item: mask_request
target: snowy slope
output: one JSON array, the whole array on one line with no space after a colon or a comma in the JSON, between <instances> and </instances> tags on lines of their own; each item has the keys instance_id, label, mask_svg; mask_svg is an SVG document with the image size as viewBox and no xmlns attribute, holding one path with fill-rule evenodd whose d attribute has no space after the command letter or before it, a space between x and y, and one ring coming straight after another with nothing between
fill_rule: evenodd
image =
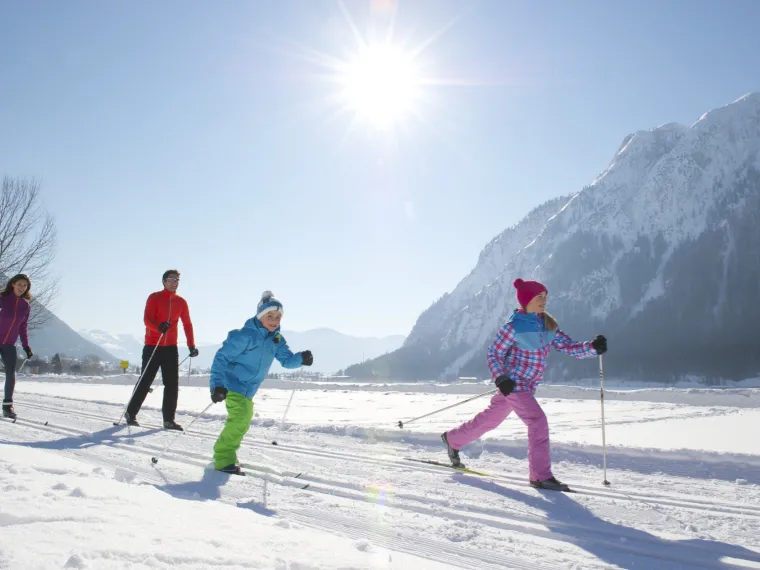
<instances>
[{"instance_id":1,"label":"snowy slope","mask_svg":"<svg viewBox=\"0 0 760 570\"><path fill-rule=\"evenodd\" d=\"M681 398L700 391L657 391L658 402L620 400L608 406L608 488L602 486L597 401L540 397L551 419L555 474L577 487L578 494L539 492L526 485L524 426L513 417L481 443L465 448L465 462L496 476L485 478L405 461L405 457L445 458L437 435L485 405L482 399L398 430L394 422L461 400L462 395L424 392L307 389L296 392L284 426L280 421L292 392L264 387L256 398L256 416L241 452L242 461L302 475L297 478L249 469L249 478L228 478L205 469L225 412L218 404L180 436L158 429L160 389L150 396L141 414L142 428L113 427L131 386L35 382L22 378L16 404L22 417L16 424L0 421L0 484L4 490L0 508L0 566L10 568L271 568L292 570L388 568L569 569L636 568L658 569L719 568L760 568L760 451L751 430L738 432L733 450L720 447L728 438L703 438L704 433L757 422L760 390L744 390L749 407L688 405ZM188 427L208 403L207 389L182 388L178 420ZM169 450L153 468L150 460L168 444ZM34 533L35 548L29 549L30 532Z\"/></svg>"},{"instance_id":2,"label":"snowy slope","mask_svg":"<svg viewBox=\"0 0 760 570\"><path fill-rule=\"evenodd\" d=\"M567 199L561 197L542 206L487 245L474 270L451 292L422 314L400 352L348 372L359 377L372 377L379 369L396 378L421 379L462 375L487 376L485 349L516 304L512 281L517 277L540 279L550 290L549 311L557 316L564 331L583 340L601 332L610 338L609 368L620 376L668 379L689 374L737 379L758 375L760 355L737 323L760 318L760 309L755 302L760 289L760 228L755 221L760 213L760 93L754 93L706 114L689 127L671 124L627 136L608 167L588 186ZM589 377L595 372L585 364L559 359L551 367L548 379Z\"/></svg>"}]
</instances>

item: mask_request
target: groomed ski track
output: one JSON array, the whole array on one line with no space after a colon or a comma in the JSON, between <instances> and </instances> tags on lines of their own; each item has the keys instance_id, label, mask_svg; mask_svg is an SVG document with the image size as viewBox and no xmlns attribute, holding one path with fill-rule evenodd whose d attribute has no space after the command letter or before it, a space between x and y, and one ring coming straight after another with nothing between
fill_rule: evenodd
<instances>
[{"instance_id":1,"label":"groomed ski track","mask_svg":"<svg viewBox=\"0 0 760 570\"><path fill-rule=\"evenodd\" d=\"M218 500L302 524L463 568L515 568L519 569L640 567L645 568L760 568L759 552L712 538L709 530L688 524L695 517L705 518L716 528L732 527L760 531L760 507L757 503L729 500L724 496L704 497L682 492L645 489L616 484L611 489L592 482L601 479L599 470L581 465L582 481L563 476L579 494L574 496L532 489L519 471L496 470L486 465L475 467L493 475L486 478L406 461L404 457L441 458L441 448L412 449L402 444L371 444L340 436L305 437L295 431L267 432L279 436L275 447L251 429L239 454L242 462L271 467L271 472L248 469L248 478L231 477L208 470L211 448L223 424L216 417L197 420L185 434L161 430L156 412L149 409L141 413L139 429L111 425L122 409L112 404L19 394L16 400L21 415L16 423L0 422L0 443L32 446L71 456L133 483L151 484L179 498ZM623 511L627 514L625 522L605 520L605 513ZM154 467L149 460L163 449L170 437L173 443ZM179 422L188 425L194 416L178 413ZM297 479L280 474L286 472L302 472ZM624 475L613 474L612 480L625 480ZM693 479L695 486L706 481Z\"/></svg>"}]
</instances>

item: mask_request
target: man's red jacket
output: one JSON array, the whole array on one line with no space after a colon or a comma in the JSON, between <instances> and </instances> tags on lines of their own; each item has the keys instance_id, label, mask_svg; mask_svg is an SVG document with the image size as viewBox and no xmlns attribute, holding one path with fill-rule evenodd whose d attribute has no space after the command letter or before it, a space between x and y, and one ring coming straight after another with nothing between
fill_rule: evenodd
<instances>
[{"instance_id":1,"label":"man's red jacket","mask_svg":"<svg viewBox=\"0 0 760 570\"><path fill-rule=\"evenodd\" d=\"M157 328L161 322L169 321L171 326L161 339L160 346L166 346L177 345L179 319L181 317L188 347L195 347L193 328L187 303L184 298L165 289L164 290L153 293L147 299L144 315L144 322L146 327L145 344L151 346L157 345L161 334Z\"/></svg>"}]
</instances>

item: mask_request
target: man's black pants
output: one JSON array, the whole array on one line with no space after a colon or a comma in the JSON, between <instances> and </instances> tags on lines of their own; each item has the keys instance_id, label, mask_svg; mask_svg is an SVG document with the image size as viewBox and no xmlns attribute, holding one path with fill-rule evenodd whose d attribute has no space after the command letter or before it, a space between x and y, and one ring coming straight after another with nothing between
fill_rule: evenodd
<instances>
[{"instance_id":1,"label":"man's black pants","mask_svg":"<svg viewBox=\"0 0 760 570\"><path fill-rule=\"evenodd\" d=\"M143 350L142 359L142 365L143 375L128 405L127 411L133 418L137 415L146 397L160 367L164 384L162 409L164 421L174 421L177 406L179 374L178 349L176 345L164 346L154 346L146 345Z\"/></svg>"}]
</instances>

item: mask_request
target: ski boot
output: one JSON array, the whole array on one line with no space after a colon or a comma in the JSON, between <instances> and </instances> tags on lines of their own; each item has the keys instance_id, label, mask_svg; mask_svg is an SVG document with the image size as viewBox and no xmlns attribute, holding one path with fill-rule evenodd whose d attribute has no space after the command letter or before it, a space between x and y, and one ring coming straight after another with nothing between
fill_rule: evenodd
<instances>
[{"instance_id":1,"label":"ski boot","mask_svg":"<svg viewBox=\"0 0 760 570\"><path fill-rule=\"evenodd\" d=\"M127 412L125 412L124 417L127 425L132 426L139 427L140 425L137 420L136 417L131 414Z\"/></svg>"},{"instance_id":2,"label":"ski boot","mask_svg":"<svg viewBox=\"0 0 760 570\"><path fill-rule=\"evenodd\" d=\"M3 402L2 407L2 413L3 417L9 418L15 421L17 417L17 415L14 410L12 402Z\"/></svg>"},{"instance_id":3,"label":"ski boot","mask_svg":"<svg viewBox=\"0 0 760 570\"><path fill-rule=\"evenodd\" d=\"M244 476L245 473L238 464L232 464L225 467L218 469L218 471L228 474L235 475Z\"/></svg>"},{"instance_id":4,"label":"ski boot","mask_svg":"<svg viewBox=\"0 0 760 570\"><path fill-rule=\"evenodd\" d=\"M552 476L551 478L543 480L531 480L530 485L534 487L539 489L561 491L565 492L570 490L569 486L563 483Z\"/></svg>"},{"instance_id":5,"label":"ski boot","mask_svg":"<svg viewBox=\"0 0 760 570\"><path fill-rule=\"evenodd\" d=\"M184 431L181 425L176 423L174 420L167 420L169 421L164 421L163 424L164 429L182 431Z\"/></svg>"},{"instance_id":6,"label":"ski boot","mask_svg":"<svg viewBox=\"0 0 760 570\"><path fill-rule=\"evenodd\" d=\"M459 455L459 451L451 447L448 441L446 431L441 436L442 441L447 447L448 455L453 467L464 468L465 466L461 461Z\"/></svg>"}]
</instances>

